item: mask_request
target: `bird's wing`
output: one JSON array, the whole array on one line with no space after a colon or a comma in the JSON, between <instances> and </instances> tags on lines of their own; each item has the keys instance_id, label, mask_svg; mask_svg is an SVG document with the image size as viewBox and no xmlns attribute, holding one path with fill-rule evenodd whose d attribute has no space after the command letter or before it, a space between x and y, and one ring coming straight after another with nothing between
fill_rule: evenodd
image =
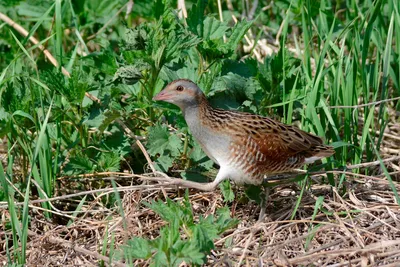
<instances>
[{"instance_id":1,"label":"bird's wing","mask_svg":"<svg viewBox=\"0 0 400 267\"><path fill-rule=\"evenodd\" d=\"M242 120L241 125L242 139L247 140L251 140L256 143L260 152L268 158L274 158L276 159L285 158L304 152L306 157L310 152L311 154L314 147L322 146L323 142L321 138L312 134L303 131L295 127L278 122L269 118L253 115L249 115L247 121ZM244 141L250 144L252 141Z\"/></svg>"}]
</instances>

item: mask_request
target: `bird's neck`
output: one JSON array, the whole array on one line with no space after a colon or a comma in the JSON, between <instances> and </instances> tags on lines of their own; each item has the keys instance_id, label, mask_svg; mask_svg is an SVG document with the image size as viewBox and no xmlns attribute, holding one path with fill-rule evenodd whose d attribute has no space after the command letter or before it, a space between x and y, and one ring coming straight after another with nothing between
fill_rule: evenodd
<instances>
[{"instance_id":1,"label":"bird's neck","mask_svg":"<svg viewBox=\"0 0 400 267\"><path fill-rule=\"evenodd\" d=\"M181 107L181 109L186 121L193 119L195 119L199 120L200 114L202 112L203 112L208 109L213 109L204 95L199 95L201 96L196 97L196 101L195 101L189 105L185 106L186 107Z\"/></svg>"},{"instance_id":2,"label":"bird's neck","mask_svg":"<svg viewBox=\"0 0 400 267\"><path fill-rule=\"evenodd\" d=\"M182 109L183 114L188 126L192 132L196 137L197 133L201 131L203 127L201 122L202 116L205 112L210 111L210 109L213 109L205 97L201 99L197 103L188 106Z\"/></svg>"}]
</instances>

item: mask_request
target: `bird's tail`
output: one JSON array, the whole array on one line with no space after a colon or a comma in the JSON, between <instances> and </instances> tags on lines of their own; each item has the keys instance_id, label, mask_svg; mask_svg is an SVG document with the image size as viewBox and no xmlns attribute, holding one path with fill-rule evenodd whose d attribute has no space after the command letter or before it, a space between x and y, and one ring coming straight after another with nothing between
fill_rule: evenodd
<instances>
[{"instance_id":1,"label":"bird's tail","mask_svg":"<svg viewBox=\"0 0 400 267\"><path fill-rule=\"evenodd\" d=\"M335 152L333 147L331 146L319 145L319 146L312 147L314 148L308 154L305 159L305 163L307 164L312 163L317 160L328 157L334 154Z\"/></svg>"}]
</instances>

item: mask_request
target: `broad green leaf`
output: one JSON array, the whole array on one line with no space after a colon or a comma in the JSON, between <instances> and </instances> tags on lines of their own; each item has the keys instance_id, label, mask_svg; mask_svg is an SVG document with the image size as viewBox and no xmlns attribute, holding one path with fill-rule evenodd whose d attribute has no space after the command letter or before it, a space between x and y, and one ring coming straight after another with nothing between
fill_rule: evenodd
<instances>
[{"instance_id":1,"label":"broad green leaf","mask_svg":"<svg viewBox=\"0 0 400 267\"><path fill-rule=\"evenodd\" d=\"M196 243L192 242L185 242L180 240L176 243L175 243L173 248L176 253L176 254L172 261L173 262L173 266L179 266L184 262L189 263L193 265L200 265L205 263L205 255L199 249L199 248Z\"/></svg>"},{"instance_id":2,"label":"broad green leaf","mask_svg":"<svg viewBox=\"0 0 400 267\"><path fill-rule=\"evenodd\" d=\"M133 257L139 259L146 259L150 258L151 254L151 248L148 240L142 238L136 237L128 241L127 244L130 247L124 249L129 249L129 254Z\"/></svg>"},{"instance_id":3,"label":"broad green leaf","mask_svg":"<svg viewBox=\"0 0 400 267\"><path fill-rule=\"evenodd\" d=\"M174 158L169 155L163 155L159 157L158 157L156 161L156 166L154 167L160 171L164 172L168 172L169 168L170 168L173 166Z\"/></svg>"},{"instance_id":4,"label":"broad green leaf","mask_svg":"<svg viewBox=\"0 0 400 267\"><path fill-rule=\"evenodd\" d=\"M210 251L215 248L213 241L215 239L219 237L218 234L218 229L215 225L212 216L209 216L205 219L201 219L201 221L197 224L193 225L192 230L194 239L201 251L208 253Z\"/></svg>"},{"instance_id":5,"label":"broad green leaf","mask_svg":"<svg viewBox=\"0 0 400 267\"><path fill-rule=\"evenodd\" d=\"M103 124L103 122L106 118L106 117L102 111L101 112L100 108L92 106L90 113L88 115L84 116L83 124L88 125L86 126L98 128Z\"/></svg>"},{"instance_id":6,"label":"broad green leaf","mask_svg":"<svg viewBox=\"0 0 400 267\"><path fill-rule=\"evenodd\" d=\"M149 154L153 156L158 154L162 155L166 152L170 153L171 156L178 156L182 147L182 142L178 136L174 135L170 135L169 131L165 125L157 125L149 128L149 135L147 145Z\"/></svg>"},{"instance_id":7,"label":"broad green leaf","mask_svg":"<svg viewBox=\"0 0 400 267\"><path fill-rule=\"evenodd\" d=\"M85 156L79 156L71 157L64 169L64 172L67 174L90 173L94 171L95 167L93 163L88 157L84 155Z\"/></svg>"},{"instance_id":8,"label":"broad green leaf","mask_svg":"<svg viewBox=\"0 0 400 267\"><path fill-rule=\"evenodd\" d=\"M127 29L125 33L125 37L124 41L125 49L130 50L141 50L145 49L147 38L148 40L148 33L149 29L146 23L143 24L139 24L135 29Z\"/></svg>"},{"instance_id":9,"label":"broad green leaf","mask_svg":"<svg viewBox=\"0 0 400 267\"><path fill-rule=\"evenodd\" d=\"M207 4L207 0L197 0L197 4L193 4L191 9L188 12L188 17L186 21L187 21L188 27L191 31L199 36L202 36L203 30L204 13Z\"/></svg>"},{"instance_id":10,"label":"broad green leaf","mask_svg":"<svg viewBox=\"0 0 400 267\"><path fill-rule=\"evenodd\" d=\"M218 39L222 38L227 31L230 27L228 26L226 22L222 22L214 18L214 17L209 16L205 18L203 32L201 36L204 40L211 40Z\"/></svg>"},{"instance_id":11,"label":"broad green leaf","mask_svg":"<svg viewBox=\"0 0 400 267\"><path fill-rule=\"evenodd\" d=\"M217 218L214 224L216 225L218 229L218 233L216 234L221 234L227 230L228 229L235 227L239 222L239 220L231 217L229 208L226 206L223 207L218 209L217 208L216 215L217 213Z\"/></svg>"},{"instance_id":12,"label":"broad green leaf","mask_svg":"<svg viewBox=\"0 0 400 267\"><path fill-rule=\"evenodd\" d=\"M108 172L116 172L120 170L120 166L121 158L117 153L109 152L102 152L97 162L97 166L99 171Z\"/></svg>"},{"instance_id":13,"label":"broad green leaf","mask_svg":"<svg viewBox=\"0 0 400 267\"><path fill-rule=\"evenodd\" d=\"M246 33L250 28L253 22L254 21L248 21L244 20L237 23L236 24L233 29L228 41L225 46L228 50L232 51L236 50L237 47L239 43L243 38Z\"/></svg>"},{"instance_id":14,"label":"broad green leaf","mask_svg":"<svg viewBox=\"0 0 400 267\"><path fill-rule=\"evenodd\" d=\"M232 202L233 201L235 196L231 187L229 180L225 180L219 184L219 186L224 197L224 201L228 202Z\"/></svg>"}]
</instances>

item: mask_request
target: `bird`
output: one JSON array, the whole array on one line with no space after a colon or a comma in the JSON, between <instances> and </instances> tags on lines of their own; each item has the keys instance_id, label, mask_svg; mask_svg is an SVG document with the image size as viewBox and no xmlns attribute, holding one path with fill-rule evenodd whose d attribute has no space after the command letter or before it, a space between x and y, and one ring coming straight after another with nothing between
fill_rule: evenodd
<instances>
[{"instance_id":1,"label":"bird","mask_svg":"<svg viewBox=\"0 0 400 267\"><path fill-rule=\"evenodd\" d=\"M291 172L296 169L320 159L328 157L335 153L333 147L324 144L322 138L291 125L287 125L267 117L249 113L221 109L212 107L204 94L197 84L188 79L179 79L171 82L152 99L156 101L162 101L174 104L180 108L192 135L199 144L208 157L220 167L214 181L209 183L201 183L177 179L182 181L175 183L205 191L213 191L221 181L229 179L237 184L245 184L258 185L262 184L266 176Z\"/></svg>"}]
</instances>

